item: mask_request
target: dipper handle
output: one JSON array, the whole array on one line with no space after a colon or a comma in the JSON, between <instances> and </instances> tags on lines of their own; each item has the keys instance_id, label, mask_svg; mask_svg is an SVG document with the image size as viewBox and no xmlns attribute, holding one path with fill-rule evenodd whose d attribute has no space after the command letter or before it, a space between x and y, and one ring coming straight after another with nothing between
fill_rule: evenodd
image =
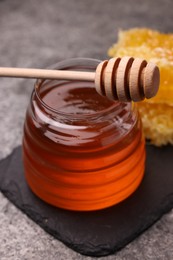
<instances>
[{"instance_id":1,"label":"dipper handle","mask_svg":"<svg viewBox=\"0 0 173 260\"><path fill-rule=\"evenodd\" d=\"M139 58L127 57L121 58L113 58L108 61L104 61L99 64L96 70L95 79L95 84L97 92L102 95L112 100L127 101L140 101L146 98L148 99L154 97L157 93L159 88L160 76L159 70L157 66L150 62L148 63L144 60Z\"/></svg>"},{"instance_id":2,"label":"dipper handle","mask_svg":"<svg viewBox=\"0 0 173 260\"><path fill-rule=\"evenodd\" d=\"M8 77L29 78L52 79L76 80L91 81L95 81L95 86L98 93L105 96L110 99L114 100L125 101L140 101L146 98L150 98L156 95L159 88L160 75L158 67L154 64L138 58L128 57L121 58L115 58L101 62L97 67L95 72L76 71L62 70L50 70L36 69L16 68L0 67L0 77Z\"/></svg>"}]
</instances>

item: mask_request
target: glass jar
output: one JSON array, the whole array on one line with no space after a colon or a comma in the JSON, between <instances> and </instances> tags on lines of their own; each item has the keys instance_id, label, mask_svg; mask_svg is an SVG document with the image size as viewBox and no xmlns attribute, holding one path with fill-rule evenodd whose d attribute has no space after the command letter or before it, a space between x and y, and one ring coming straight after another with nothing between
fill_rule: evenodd
<instances>
[{"instance_id":1,"label":"glass jar","mask_svg":"<svg viewBox=\"0 0 173 260\"><path fill-rule=\"evenodd\" d=\"M106 98L99 95L95 90L94 83L81 81L49 80L38 80L33 91L27 111L24 127L23 146L23 155L24 169L27 182L33 192L44 201L55 206L66 209L82 211L95 210L102 209L116 204L130 196L138 187L144 175L145 161L145 143L142 131L141 121L134 105L129 102L125 102L111 101ZM52 68L57 69L95 71L96 67L100 61L91 59L71 59L60 62Z\"/></svg>"}]
</instances>

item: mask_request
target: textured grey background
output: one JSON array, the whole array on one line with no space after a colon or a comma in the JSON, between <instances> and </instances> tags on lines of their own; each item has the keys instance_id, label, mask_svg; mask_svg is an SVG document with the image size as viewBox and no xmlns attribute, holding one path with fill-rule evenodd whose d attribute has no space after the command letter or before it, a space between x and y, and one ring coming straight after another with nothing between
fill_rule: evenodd
<instances>
[{"instance_id":1,"label":"textured grey background","mask_svg":"<svg viewBox=\"0 0 173 260\"><path fill-rule=\"evenodd\" d=\"M160 30L166 32L173 32L173 0L167 0L148 1L134 0L121 1L111 0L28 0L0 0L0 66L31 67L45 67L65 58L76 57L90 57L104 59L109 46L116 41L118 30L134 27L148 27ZM74 259L85 260L90 260L95 258L82 256L73 251L46 233L17 209L0 193L0 260L7 260L29 259L40 260L70 260ZM8 79L0 78L0 159L11 153L12 149L21 143L23 123L26 109L34 81L22 79ZM173 260L173 211L166 215L141 236L123 249L114 255L102 258L108 260L132 259L163 260Z\"/></svg>"}]
</instances>

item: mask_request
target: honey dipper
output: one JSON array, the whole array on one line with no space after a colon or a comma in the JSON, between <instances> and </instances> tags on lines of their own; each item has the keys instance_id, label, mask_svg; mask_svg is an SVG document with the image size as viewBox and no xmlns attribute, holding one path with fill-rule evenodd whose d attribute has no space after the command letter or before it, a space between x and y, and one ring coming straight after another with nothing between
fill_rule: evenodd
<instances>
[{"instance_id":1,"label":"honey dipper","mask_svg":"<svg viewBox=\"0 0 173 260\"><path fill-rule=\"evenodd\" d=\"M48 79L80 80L87 81L94 81L95 83L96 91L100 94L105 96L110 99L114 100L125 101L140 101L146 98L151 98L156 95L159 87L160 75L158 67L154 64L150 62L147 63L145 60L137 58L129 57L125 57L121 58L113 58L108 61L107 60L100 63L97 67L95 72L74 71L64 70L52 70L36 69L14 68L7 68L9 67L0 68L0 76L3 77L31 78Z\"/></svg>"}]
</instances>

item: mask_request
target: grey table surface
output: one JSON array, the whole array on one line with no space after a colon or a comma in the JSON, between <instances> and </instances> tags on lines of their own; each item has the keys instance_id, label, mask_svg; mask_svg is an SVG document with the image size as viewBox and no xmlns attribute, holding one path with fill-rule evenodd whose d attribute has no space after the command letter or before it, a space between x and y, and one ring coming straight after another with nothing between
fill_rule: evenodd
<instances>
[{"instance_id":1,"label":"grey table surface","mask_svg":"<svg viewBox=\"0 0 173 260\"><path fill-rule=\"evenodd\" d=\"M117 33L119 29L126 29L134 27L148 27L165 32L173 32L173 0L144 1L138 0L84 0L30 0L26 1L14 0L0 0L0 66L29 67L34 67L39 68L44 67L66 58L77 57L90 57L102 59L106 58L107 54L107 50L117 39ZM95 258L83 256L75 252L45 232L31 220L13 205L0 193L0 260L34 259L39 260L70 259L90 260ZM31 91L33 87L34 80L18 79L8 79L0 78L0 158L7 156L17 145L21 144L23 124L27 105L29 101ZM156 260L173 259L173 211L171 211L139 237L120 251L113 255L101 258L109 260L116 259L149 259Z\"/></svg>"}]
</instances>

